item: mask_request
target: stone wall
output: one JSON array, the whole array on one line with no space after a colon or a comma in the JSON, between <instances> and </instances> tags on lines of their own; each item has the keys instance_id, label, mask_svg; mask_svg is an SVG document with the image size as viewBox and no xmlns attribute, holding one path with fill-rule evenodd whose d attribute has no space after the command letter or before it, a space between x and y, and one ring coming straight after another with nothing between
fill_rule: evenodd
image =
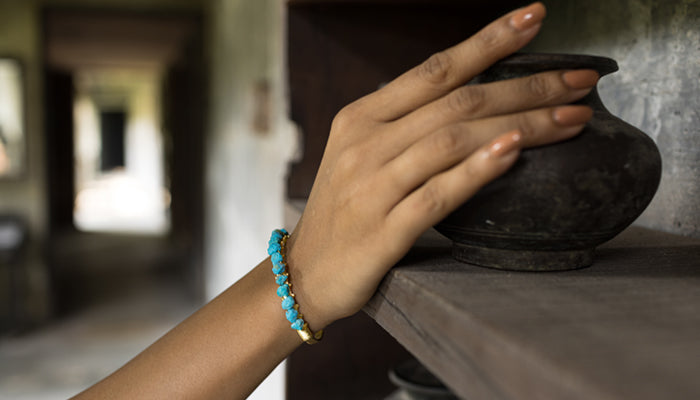
<instances>
[{"instance_id":1,"label":"stone wall","mask_svg":"<svg viewBox=\"0 0 700 400\"><path fill-rule=\"evenodd\" d=\"M601 98L611 112L641 129L654 139L659 147L663 161L662 181L654 200L637 222L645 226L700 238L700 0L597 0L581 1L551 0L544 2L548 9L548 15L541 34L526 50L539 52L580 53L606 56L617 60L620 71L602 79L599 85Z\"/></svg>"}]
</instances>

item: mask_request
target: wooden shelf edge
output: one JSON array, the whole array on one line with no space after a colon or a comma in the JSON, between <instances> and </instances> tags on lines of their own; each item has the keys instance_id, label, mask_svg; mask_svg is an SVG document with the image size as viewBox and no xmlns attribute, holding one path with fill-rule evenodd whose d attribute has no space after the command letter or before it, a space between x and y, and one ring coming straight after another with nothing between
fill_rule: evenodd
<instances>
[{"instance_id":1,"label":"wooden shelf edge","mask_svg":"<svg viewBox=\"0 0 700 400\"><path fill-rule=\"evenodd\" d=\"M363 310L437 376L460 398L516 400L526 398L584 400L589 399L614 400L609 394L576 379L570 379L566 371L529 352L515 346L487 325L475 319L465 323L472 328L463 331L464 343L444 339L444 333L439 321L444 321L451 316L457 316L459 312L445 303L439 309L430 305L424 312L435 318L414 318L406 309L406 305L392 302L397 298L413 297L415 301L414 307L418 307L431 296L402 277L393 276L383 283L376 295ZM501 369L499 376L495 376L484 369L482 365L498 363L505 361L509 364L507 368L495 367ZM517 396L511 395L511 391L520 392ZM488 341L482 341L479 337L488 337ZM508 393L503 389L509 385Z\"/></svg>"},{"instance_id":2,"label":"wooden shelf edge","mask_svg":"<svg viewBox=\"0 0 700 400\"><path fill-rule=\"evenodd\" d=\"M673 398L700 398L700 383L693 377L700 366L691 355L700 353L700 240L634 227L599 249L599 261L588 269L561 273L515 273L461 265L449 257L449 241L432 240L427 246L420 245L390 272L364 310L422 362L460 397L486 399L546 398L551 399L619 399L626 398L653 399L664 393L673 393Z\"/></svg>"}]
</instances>

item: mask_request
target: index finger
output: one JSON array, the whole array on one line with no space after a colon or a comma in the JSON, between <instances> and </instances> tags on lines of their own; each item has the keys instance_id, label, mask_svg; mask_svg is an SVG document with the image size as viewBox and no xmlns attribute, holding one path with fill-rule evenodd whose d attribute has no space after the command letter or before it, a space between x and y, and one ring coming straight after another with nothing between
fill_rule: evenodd
<instances>
[{"instance_id":1,"label":"index finger","mask_svg":"<svg viewBox=\"0 0 700 400\"><path fill-rule=\"evenodd\" d=\"M403 74L378 91L366 97L363 101L367 104L378 121L389 121L394 120L448 93L469 80L499 60L523 47L536 35L546 14L545 6L540 1L513 11L492 22L470 38L452 47L433 55L421 64Z\"/></svg>"}]
</instances>

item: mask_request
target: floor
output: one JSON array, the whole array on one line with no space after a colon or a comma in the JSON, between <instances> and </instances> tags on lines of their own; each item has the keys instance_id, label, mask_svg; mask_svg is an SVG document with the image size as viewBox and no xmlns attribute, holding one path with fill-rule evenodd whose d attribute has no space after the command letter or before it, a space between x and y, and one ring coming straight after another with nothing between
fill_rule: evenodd
<instances>
[{"instance_id":1,"label":"floor","mask_svg":"<svg viewBox=\"0 0 700 400\"><path fill-rule=\"evenodd\" d=\"M0 339L0 400L33 400L66 399L109 374L134 356L195 310L196 306L182 297L175 288L165 286L132 294L127 298L96 305L64 320L55 323L42 330L25 336Z\"/></svg>"},{"instance_id":2,"label":"floor","mask_svg":"<svg viewBox=\"0 0 700 400\"><path fill-rule=\"evenodd\" d=\"M39 330L18 336L0 337L0 400L38 400L65 399L74 395L106 376L132 358L151 343L193 312L198 306L190 295L183 294L182 281L160 271L156 273L147 264L153 264L154 256L144 256L147 252L132 251L131 254L140 254L138 263L129 263L130 277L117 282L111 275L101 279L102 288L97 284L95 275L91 275L93 292L87 300L82 297L83 305ZM108 250L100 250L100 257L124 260L125 256L117 257L116 250L124 254L123 242L118 246L102 246ZM82 251L80 256L84 262L94 258L95 254ZM93 241L90 247L94 249L99 247ZM140 261L144 267L135 267Z\"/></svg>"}]
</instances>

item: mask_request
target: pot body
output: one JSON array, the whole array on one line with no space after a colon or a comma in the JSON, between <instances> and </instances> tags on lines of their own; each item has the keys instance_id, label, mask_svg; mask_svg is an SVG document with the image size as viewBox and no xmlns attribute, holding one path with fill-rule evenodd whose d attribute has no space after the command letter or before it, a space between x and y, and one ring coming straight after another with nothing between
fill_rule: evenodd
<instances>
[{"instance_id":1,"label":"pot body","mask_svg":"<svg viewBox=\"0 0 700 400\"><path fill-rule=\"evenodd\" d=\"M581 268L592 264L595 247L612 238L632 223L648 205L657 189L661 174L661 158L655 143L641 131L616 117L605 108L594 88L588 95L577 103L592 106L595 115L579 135L565 142L524 150L512 169L483 188L472 198L435 227L438 231L452 240L454 257L462 262L501 269L543 271ZM618 70L615 61L601 57L570 55L518 54L505 59L469 83L482 83L524 76L547 70L593 68L603 75Z\"/></svg>"}]
</instances>

